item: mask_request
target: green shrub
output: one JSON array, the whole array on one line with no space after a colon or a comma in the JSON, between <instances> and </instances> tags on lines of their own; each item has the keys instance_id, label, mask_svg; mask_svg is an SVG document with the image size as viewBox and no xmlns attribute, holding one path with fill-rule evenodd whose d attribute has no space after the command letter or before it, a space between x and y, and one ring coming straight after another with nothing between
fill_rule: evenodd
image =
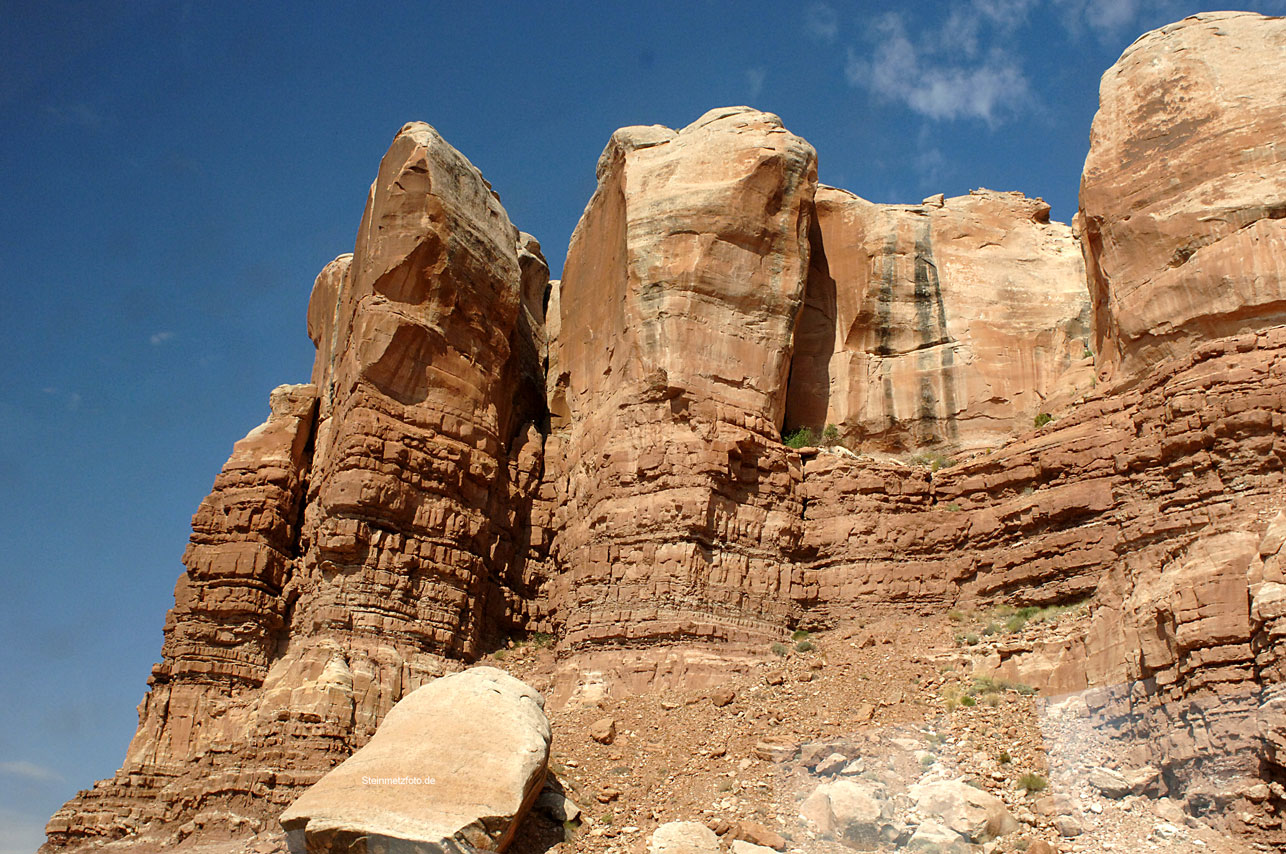
<instances>
[{"instance_id":1,"label":"green shrub","mask_svg":"<svg viewBox=\"0 0 1286 854\"><path fill-rule=\"evenodd\" d=\"M1045 778L1038 774L1032 773L1025 773L1019 777L1018 782L1019 786L1029 792L1039 792L1047 788L1048 783Z\"/></svg>"},{"instance_id":2,"label":"green shrub","mask_svg":"<svg viewBox=\"0 0 1286 854\"><path fill-rule=\"evenodd\" d=\"M609 812L604 814L599 818L599 822L604 825L610 825L614 822L614 818L613 813Z\"/></svg>"},{"instance_id":3,"label":"green shrub","mask_svg":"<svg viewBox=\"0 0 1286 854\"><path fill-rule=\"evenodd\" d=\"M932 755L927 753L921 757L920 762L921 765L926 768L931 766L936 763L936 758Z\"/></svg>"},{"instance_id":4,"label":"green shrub","mask_svg":"<svg viewBox=\"0 0 1286 854\"><path fill-rule=\"evenodd\" d=\"M785 657L788 653L788 649L782 642L774 642L770 648L771 652L779 656Z\"/></svg>"},{"instance_id":5,"label":"green shrub","mask_svg":"<svg viewBox=\"0 0 1286 854\"><path fill-rule=\"evenodd\" d=\"M796 629L791 635L791 639L795 641L802 641L808 639L810 636L810 631L803 629Z\"/></svg>"},{"instance_id":6,"label":"green shrub","mask_svg":"<svg viewBox=\"0 0 1286 854\"><path fill-rule=\"evenodd\" d=\"M498 661L503 661L506 657L506 651L503 649L499 649L493 652L493 658Z\"/></svg>"},{"instance_id":7,"label":"green shrub","mask_svg":"<svg viewBox=\"0 0 1286 854\"><path fill-rule=\"evenodd\" d=\"M980 641L980 637L976 634L971 633L965 636L965 643L970 646L977 645Z\"/></svg>"},{"instance_id":8,"label":"green shrub","mask_svg":"<svg viewBox=\"0 0 1286 854\"><path fill-rule=\"evenodd\" d=\"M965 695L960 700L961 705L965 706L970 707L976 706L976 700L973 696Z\"/></svg>"},{"instance_id":9,"label":"green shrub","mask_svg":"<svg viewBox=\"0 0 1286 854\"><path fill-rule=\"evenodd\" d=\"M954 512L958 512L961 510L961 506L957 503L952 503L946 504L945 508L947 511Z\"/></svg>"},{"instance_id":10,"label":"green shrub","mask_svg":"<svg viewBox=\"0 0 1286 854\"><path fill-rule=\"evenodd\" d=\"M827 447L834 446L840 442L840 434L836 424L827 424L822 433L822 444Z\"/></svg>"},{"instance_id":11,"label":"green shrub","mask_svg":"<svg viewBox=\"0 0 1286 854\"><path fill-rule=\"evenodd\" d=\"M1012 757L1005 749L1001 749L998 755L998 760L999 764L1008 764L1012 761Z\"/></svg>"},{"instance_id":12,"label":"green shrub","mask_svg":"<svg viewBox=\"0 0 1286 854\"><path fill-rule=\"evenodd\" d=\"M809 652L815 649L815 645L809 640L801 640L796 644L795 648L797 652L804 653Z\"/></svg>"},{"instance_id":13,"label":"green shrub","mask_svg":"<svg viewBox=\"0 0 1286 854\"><path fill-rule=\"evenodd\" d=\"M1040 413L1034 417L1034 425L1036 428L1040 428L1053 421L1053 417L1048 413Z\"/></svg>"},{"instance_id":14,"label":"green shrub","mask_svg":"<svg viewBox=\"0 0 1286 854\"><path fill-rule=\"evenodd\" d=\"M909 460L910 464L929 468L933 473L943 468L948 468L954 465L955 461L937 452L923 452L911 456Z\"/></svg>"},{"instance_id":15,"label":"green shrub","mask_svg":"<svg viewBox=\"0 0 1286 854\"><path fill-rule=\"evenodd\" d=\"M813 430L807 427L801 427L783 436L783 441L789 448L798 449L816 445L816 437Z\"/></svg>"}]
</instances>

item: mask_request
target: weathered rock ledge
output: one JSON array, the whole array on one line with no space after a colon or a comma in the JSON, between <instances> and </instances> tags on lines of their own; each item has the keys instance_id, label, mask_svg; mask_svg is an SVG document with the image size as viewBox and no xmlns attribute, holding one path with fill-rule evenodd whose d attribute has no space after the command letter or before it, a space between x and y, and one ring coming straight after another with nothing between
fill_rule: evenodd
<instances>
[{"instance_id":1,"label":"weathered rock ledge","mask_svg":"<svg viewBox=\"0 0 1286 854\"><path fill-rule=\"evenodd\" d=\"M317 276L306 319L317 353L310 384L274 390L269 419L239 443L197 512L162 647L121 772L73 799L49 821L47 852L146 834L167 840L268 828L294 798L367 743L395 702L518 635L546 634L557 643L565 678L554 699L565 703L590 679L640 687L672 678L704 683L746 666L795 626L823 626L874 603L924 610L974 603L1091 604L1085 632L979 664L1082 701L1129 744L1151 746L1168 790L1195 803L1229 780L1269 785L1270 795L1239 807L1265 832L1280 832L1286 750L1281 684L1286 592L1280 556L1286 438L1285 156L1275 143L1286 120L1280 66L1286 20L1225 12L1194 17L1141 38L1104 77L1075 230L1051 222L1040 200L988 191L905 206L876 205L816 182L816 152L772 115L741 106L711 111L683 130L634 126L611 135L560 281L552 282L536 240L516 229L481 173L425 123L410 123L396 135L373 183L352 254L340 255ZM833 446L800 449L796 428L809 428Z\"/></svg>"}]
</instances>

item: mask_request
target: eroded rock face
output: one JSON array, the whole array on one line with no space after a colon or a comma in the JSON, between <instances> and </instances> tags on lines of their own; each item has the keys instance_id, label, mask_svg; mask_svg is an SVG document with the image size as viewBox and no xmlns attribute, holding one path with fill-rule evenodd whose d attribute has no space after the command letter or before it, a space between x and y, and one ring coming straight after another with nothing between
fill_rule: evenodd
<instances>
[{"instance_id":1,"label":"eroded rock face","mask_svg":"<svg viewBox=\"0 0 1286 854\"><path fill-rule=\"evenodd\" d=\"M787 430L805 426L819 434L832 423L853 448L886 451L934 448L947 452L996 446L1031 426L1036 414L1061 410L1092 385L1089 303L1079 246L1066 225L1048 222L1049 205L1021 194L985 191L917 206L877 205L844 190L823 187L818 190L806 303L797 331L786 419Z\"/></svg>"},{"instance_id":2,"label":"eroded rock face","mask_svg":"<svg viewBox=\"0 0 1286 854\"><path fill-rule=\"evenodd\" d=\"M783 128L778 117L742 107L710 112L679 132L653 126L615 132L598 164L599 184L574 235L557 298L557 335L551 339L548 390L554 430L546 444L547 494L555 506L557 576L551 597L567 642L577 645L658 639L741 640L765 637L785 622L791 569L782 556L798 538L798 506L790 496L800 468L777 440L785 405L790 346L808 264L808 226L817 165L812 147Z\"/></svg>"},{"instance_id":3,"label":"eroded rock face","mask_svg":"<svg viewBox=\"0 0 1286 854\"><path fill-rule=\"evenodd\" d=\"M298 554L299 518L310 467L317 398L315 385L280 386L270 394L270 418L234 445L233 452L193 518L193 532L183 560L187 568L175 587L175 606L166 617L162 661L153 668L148 692L139 707L139 726L116 777L80 794L51 818L47 830L51 844L123 836L170 816L171 803L160 798L160 792L225 785L240 776L239 787L263 797L273 776L220 763L215 769L210 754L236 751L250 727L253 711L230 701L263 683L288 623L288 603L284 591ZM313 763L326 762L327 745L312 743Z\"/></svg>"},{"instance_id":4,"label":"eroded rock face","mask_svg":"<svg viewBox=\"0 0 1286 854\"><path fill-rule=\"evenodd\" d=\"M478 653L487 631L500 632L522 618L533 587L516 556L527 553L529 508L540 477L540 435L529 421L538 418L542 389L525 389L543 356L542 303L548 272L535 241L516 231L482 174L427 125L413 122L398 132L372 186L353 254L333 260L318 277L308 311L308 330L318 349L311 385L274 391L272 417L239 445L194 519L194 533L167 626L165 648L140 711L140 728L120 775L71 801L48 825L52 844L131 834L213 812L241 814L246 826L259 826L374 733L385 713L405 694Z\"/></svg>"},{"instance_id":5,"label":"eroded rock face","mask_svg":"<svg viewBox=\"0 0 1286 854\"><path fill-rule=\"evenodd\" d=\"M280 817L294 852L351 852L355 843L365 843L365 850L411 848L424 851L505 850L515 828L542 788L549 756L551 733L540 694L497 668L477 667L436 680L407 695L390 710L369 742L301 795Z\"/></svg>"},{"instance_id":6,"label":"eroded rock face","mask_svg":"<svg viewBox=\"0 0 1286 854\"><path fill-rule=\"evenodd\" d=\"M272 821L295 796L368 741L402 696L471 661L510 632L551 632L558 640L556 702L591 702L673 681L703 689L731 669L749 669L786 627L815 625L874 603L929 607L1093 601L1090 632L1029 649L1011 648L986 666L1054 691L1080 691L1121 738L1162 750L1155 763L1174 795L1201 791L1203 771L1286 775L1286 699L1280 690L1286 615L1279 512L1286 450L1286 325L1274 326L1274 298L1236 283L1214 301L1218 322L1176 320L1173 354L1147 319L1150 268L1129 253L1157 242L1142 225L1170 220L1174 197L1131 226L1104 213L1115 190L1087 171L1086 235L1101 373L1125 373L1088 391L1087 313L1072 239L1037 199L987 192L915 206L879 206L817 184L814 151L770 114L732 107L711 112L686 128L630 127L614 134L598 165L599 184L574 235L562 281L552 282L536 241L513 227L481 174L425 124L405 126L379 168L353 254L338 257L318 275L307 316L317 355L311 385L276 391L270 421L241 442L200 511L136 738L120 774L72 800L49 824L52 847L158 830L231 818L234 833ZM941 469L782 445L781 428L833 424L865 450L936 449L956 464ZM1188 256L1179 293L1210 291L1198 260L1278 222L1268 215ZM819 825L860 813L842 788L811 808ZM1281 269L1275 242L1244 255L1257 271ZM1233 15L1183 25L1195 32L1255 20ZM1141 52L1184 28L1140 41ZM1038 411L1057 419L1034 429Z\"/></svg>"},{"instance_id":7,"label":"eroded rock face","mask_svg":"<svg viewBox=\"0 0 1286 854\"><path fill-rule=\"evenodd\" d=\"M1283 323L1286 317L1286 157L1281 141L1286 137L1286 77L1279 72L1286 49L1286 19L1243 12L1212 12L1195 16L1141 36L1104 75L1082 182L1080 219L1093 299L1099 368L1103 377L1138 374L1162 358L1181 355L1199 341Z\"/></svg>"}]
</instances>

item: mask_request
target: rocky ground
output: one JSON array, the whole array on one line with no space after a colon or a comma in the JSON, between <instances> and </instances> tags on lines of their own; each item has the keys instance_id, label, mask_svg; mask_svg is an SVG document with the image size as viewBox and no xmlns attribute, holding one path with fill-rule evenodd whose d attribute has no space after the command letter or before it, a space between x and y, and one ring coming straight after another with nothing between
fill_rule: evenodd
<instances>
[{"instance_id":1,"label":"rocky ground","mask_svg":"<svg viewBox=\"0 0 1286 854\"><path fill-rule=\"evenodd\" d=\"M650 693L566 704L549 712L554 735L550 783L510 850L516 854L562 854L566 852L645 852L655 829L669 822L696 821L717 832L723 850L752 854L770 850L831 854L855 850L800 813L818 817L809 800L818 787L849 779L875 795L885 834L901 833L903 849L912 850L906 837L935 822L910 796L913 786L958 780L996 797L1013 820L1002 836L971 845L914 844L914 850L996 852L1098 852L1102 851L1249 852L1273 849L1234 838L1218 817L1194 818L1161 792L1158 777L1136 769L1114 770L1112 745L1087 734L1077 703L1043 698L1025 686L971 675L1006 645L1034 641L1073 629L1088 616L1076 608L1050 610L1029 617L1001 610L980 613L954 612L910 620L894 611L788 639L762 653L759 664L714 687L695 690L657 685ZM561 653L539 637L490 653L483 662L503 669L548 695L556 693ZM178 846L200 854L274 854L285 849L282 835L266 830L252 839ZM897 842L872 842L865 850L900 850Z\"/></svg>"},{"instance_id":2,"label":"rocky ground","mask_svg":"<svg viewBox=\"0 0 1286 854\"><path fill-rule=\"evenodd\" d=\"M904 615L894 614L847 623L767 652L760 666L710 691L671 690L554 710L554 773L567 795L581 810L580 819L561 826L538 812L517 851L643 851L654 829L665 822L695 820L719 832L727 845L738 838L788 851L827 853L851 850L800 817L801 806L820 784L845 778L882 783L894 821L913 831L918 820L906 791L917 783L962 779L998 797L1017 822L1016 829L971 851L1024 851L1043 839L1056 851L1131 851L1148 850L1241 852L1255 850L1205 822L1187 816L1178 804L1160 796L1155 780L1138 781L1104 795L1090 784L1093 770L1111 761L1109 744L1088 754L1074 704L1051 704L1025 687L970 677L974 663L1017 636L996 626L990 616L954 613L918 622L909 632ZM547 690L556 653L537 644L519 644L494 656L494 663ZM1086 615L1074 611L1023 627L1017 635L1027 639L1062 630Z\"/></svg>"}]
</instances>

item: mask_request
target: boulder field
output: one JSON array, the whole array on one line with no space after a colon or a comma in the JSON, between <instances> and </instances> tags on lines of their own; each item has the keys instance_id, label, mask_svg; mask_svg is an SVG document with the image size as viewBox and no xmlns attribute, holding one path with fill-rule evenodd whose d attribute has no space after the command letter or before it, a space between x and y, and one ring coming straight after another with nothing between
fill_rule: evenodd
<instances>
[{"instance_id":1,"label":"boulder field","mask_svg":"<svg viewBox=\"0 0 1286 854\"><path fill-rule=\"evenodd\" d=\"M273 390L269 418L240 441L197 510L162 644L120 772L78 795L50 819L46 852L95 849L112 840L210 838L331 822L339 835L358 833L363 802L342 793L348 763L392 751L407 702L425 703L459 671L525 637L555 651L547 695L558 708L665 690L701 690L751 673L795 632L831 630L868 614L894 615L903 632L949 613L1077 614L1058 630L971 643L970 674L1026 686L1112 743L1126 766L1151 768L1169 800L1267 843L1285 841L1286 758L1286 152L1286 18L1209 12L1143 35L1104 76L1074 224L1053 223L1042 200L987 190L910 205L880 205L817 182L817 152L773 115L742 106L712 110L685 128L628 127L611 134L559 281L478 170L426 123L403 126L378 168L353 247L320 271L306 313L317 356L309 383ZM814 828L879 838L892 808L845 778L813 798ZM980 794L968 815L926 805L919 843L968 847L1000 832L1000 808ZM655 831L651 851L719 850L701 825ZM539 794L544 758L514 767L520 812ZM486 824L458 837L485 850L505 848L514 827ZM908 796L927 803L958 782L928 780ZM489 745L514 757L541 740L533 719L519 748ZM510 685L516 715L536 702Z\"/></svg>"}]
</instances>

